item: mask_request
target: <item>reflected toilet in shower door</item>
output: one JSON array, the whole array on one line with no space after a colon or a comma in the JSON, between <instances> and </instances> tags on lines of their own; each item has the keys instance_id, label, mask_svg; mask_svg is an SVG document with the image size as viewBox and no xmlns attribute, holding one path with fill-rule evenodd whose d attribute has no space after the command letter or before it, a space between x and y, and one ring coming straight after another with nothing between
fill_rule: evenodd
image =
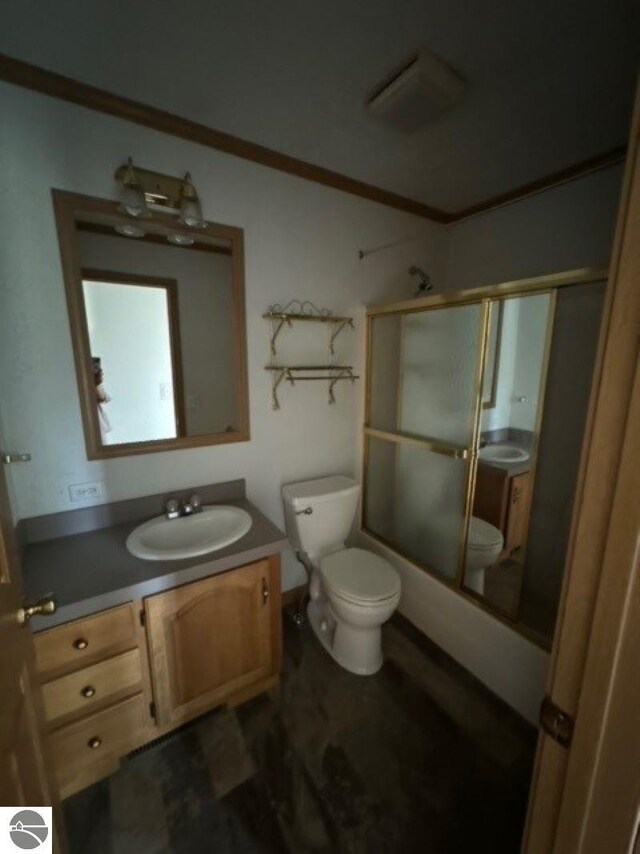
<instances>
[{"instance_id":1,"label":"reflected toilet in shower door","mask_svg":"<svg viewBox=\"0 0 640 854\"><path fill-rule=\"evenodd\" d=\"M502 532L495 526L473 515L470 520L465 565L465 586L479 594L484 595L485 570L496 562L503 549L504 539Z\"/></svg>"}]
</instances>

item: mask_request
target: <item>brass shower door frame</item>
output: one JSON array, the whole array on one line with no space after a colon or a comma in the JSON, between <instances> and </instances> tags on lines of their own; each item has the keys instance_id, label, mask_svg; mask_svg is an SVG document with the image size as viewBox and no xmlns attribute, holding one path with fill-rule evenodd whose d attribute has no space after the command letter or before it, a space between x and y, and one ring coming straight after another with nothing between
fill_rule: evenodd
<instances>
[{"instance_id":1,"label":"brass shower door frame","mask_svg":"<svg viewBox=\"0 0 640 854\"><path fill-rule=\"evenodd\" d=\"M551 646L536 633L523 626L464 587L464 566L476 479L482 412L482 391L489 330L493 305L500 299L535 295L550 294L551 298L547 323L544 355L539 389L544 392L554 327L556 294L560 288L608 280L608 269L603 267L577 269L554 274L518 280L445 294L437 294L422 298L370 306L366 313L366 372L363 431L362 494L360 530L475 605L546 650ZM386 315L404 315L477 304L481 307L475 369L475 399L473 407L471 443L467 447L424 436L397 431L380 430L370 425L372 374L372 337L375 318ZM451 580L406 552L400 547L367 527L369 445L372 438L400 445L412 445L456 459L464 460L466 464L466 477L463 521L456 576ZM543 416L544 396L539 402L536 420L538 432Z\"/></svg>"}]
</instances>

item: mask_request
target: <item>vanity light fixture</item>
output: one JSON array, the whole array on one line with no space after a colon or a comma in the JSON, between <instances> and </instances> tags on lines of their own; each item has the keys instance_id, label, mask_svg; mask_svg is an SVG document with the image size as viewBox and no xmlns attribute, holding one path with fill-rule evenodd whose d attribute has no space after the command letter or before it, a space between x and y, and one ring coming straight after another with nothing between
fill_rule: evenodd
<instances>
[{"instance_id":1,"label":"vanity light fixture","mask_svg":"<svg viewBox=\"0 0 640 854\"><path fill-rule=\"evenodd\" d=\"M153 217L153 209L164 210L177 215L178 222L190 229L202 229L210 225L203 218L200 199L189 172L185 172L183 179L135 167L130 157L127 163L119 167L115 173L116 180L121 186L121 201L120 210L135 218ZM175 246L190 246L195 242L195 238L181 231L167 235L166 240ZM118 233L131 237L142 237L145 233L143 229L131 223L123 223L113 227Z\"/></svg>"}]
</instances>

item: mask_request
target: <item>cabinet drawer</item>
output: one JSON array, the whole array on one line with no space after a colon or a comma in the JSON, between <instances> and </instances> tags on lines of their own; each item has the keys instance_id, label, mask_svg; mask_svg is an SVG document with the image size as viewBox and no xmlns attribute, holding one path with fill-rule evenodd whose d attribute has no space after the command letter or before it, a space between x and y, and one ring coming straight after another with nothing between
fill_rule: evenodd
<instances>
[{"instance_id":1,"label":"cabinet drawer","mask_svg":"<svg viewBox=\"0 0 640 854\"><path fill-rule=\"evenodd\" d=\"M137 646L134 608L130 603L98 614L38 633L34 636L39 674L44 681L62 673L77 670L106 657Z\"/></svg>"},{"instance_id":2,"label":"cabinet drawer","mask_svg":"<svg viewBox=\"0 0 640 854\"><path fill-rule=\"evenodd\" d=\"M50 740L53 763L63 798L85 785L85 778L91 778L94 766L100 768L110 761L125 755L144 741L149 718L148 705L143 694L137 694L129 699L63 727L51 734Z\"/></svg>"},{"instance_id":3,"label":"cabinet drawer","mask_svg":"<svg viewBox=\"0 0 640 854\"><path fill-rule=\"evenodd\" d=\"M139 649L134 649L56 679L45 684L42 689L47 722L51 723L75 714L91 713L96 709L141 690L142 682L142 672Z\"/></svg>"}]
</instances>

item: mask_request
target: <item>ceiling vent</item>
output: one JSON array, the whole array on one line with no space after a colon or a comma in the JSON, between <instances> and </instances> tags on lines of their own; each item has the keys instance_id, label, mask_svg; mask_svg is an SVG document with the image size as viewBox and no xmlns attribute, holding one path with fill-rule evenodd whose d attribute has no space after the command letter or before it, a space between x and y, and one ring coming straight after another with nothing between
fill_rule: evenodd
<instances>
[{"instance_id":1,"label":"ceiling vent","mask_svg":"<svg viewBox=\"0 0 640 854\"><path fill-rule=\"evenodd\" d=\"M466 92L466 84L445 62L424 48L411 62L382 83L367 102L367 107L372 114L394 128L408 133L418 130L460 102Z\"/></svg>"}]
</instances>

